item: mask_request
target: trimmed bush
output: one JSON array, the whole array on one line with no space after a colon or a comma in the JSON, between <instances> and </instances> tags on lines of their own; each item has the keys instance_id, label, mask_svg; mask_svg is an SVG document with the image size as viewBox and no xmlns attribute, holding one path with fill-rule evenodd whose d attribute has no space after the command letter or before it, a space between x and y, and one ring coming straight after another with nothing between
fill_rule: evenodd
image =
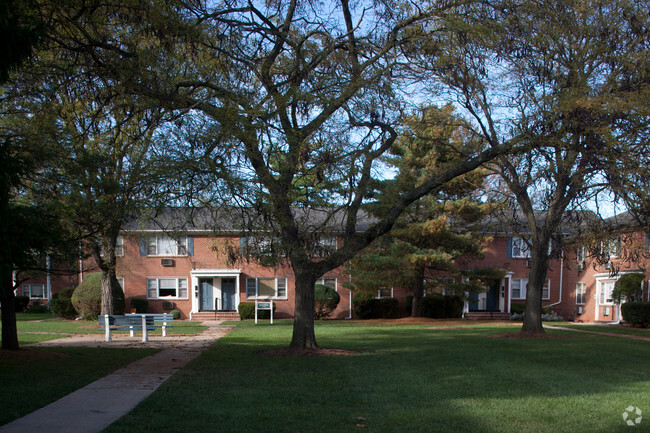
<instances>
[{"instance_id":1,"label":"trimmed bush","mask_svg":"<svg viewBox=\"0 0 650 433\"><path fill-rule=\"evenodd\" d=\"M395 298L383 298L375 300L375 304L379 306L380 318L396 318L399 316L398 309L398 300Z\"/></svg>"},{"instance_id":2,"label":"trimmed bush","mask_svg":"<svg viewBox=\"0 0 650 433\"><path fill-rule=\"evenodd\" d=\"M373 318L373 306L375 299L374 293L369 292L365 292L361 291L354 294L353 299L353 307L355 313L359 319L368 319Z\"/></svg>"},{"instance_id":3,"label":"trimmed bush","mask_svg":"<svg viewBox=\"0 0 650 433\"><path fill-rule=\"evenodd\" d=\"M445 318L445 307L446 303L443 295L433 295L431 296L427 296L422 299L422 317L433 318Z\"/></svg>"},{"instance_id":4,"label":"trimmed bush","mask_svg":"<svg viewBox=\"0 0 650 433\"><path fill-rule=\"evenodd\" d=\"M133 298L130 300L130 304L131 308L135 309L135 313L141 314L145 314L148 313L148 300L144 298Z\"/></svg>"},{"instance_id":5,"label":"trimmed bush","mask_svg":"<svg viewBox=\"0 0 650 433\"><path fill-rule=\"evenodd\" d=\"M464 300L462 296L456 295L449 296L445 296L445 318L462 318L462 313L464 306Z\"/></svg>"},{"instance_id":6,"label":"trimmed bush","mask_svg":"<svg viewBox=\"0 0 650 433\"><path fill-rule=\"evenodd\" d=\"M29 297L27 296L15 296L15 311L17 312L21 312L25 311L25 310L29 304Z\"/></svg>"},{"instance_id":7,"label":"trimmed bush","mask_svg":"<svg viewBox=\"0 0 650 433\"><path fill-rule=\"evenodd\" d=\"M511 314L523 314L526 306L525 303L512 303L510 308Z\"/></svg>"},{"instance_id":8,"label":"trimmed bush","mask_svg":"<svg viewBox=\"0 0 650 433\"><path fill-rule=\"evenodd\" d=\"M314 319L319 320L330 316L332 312L336 309L340 301L340 295L332 287L322 284L315 284L315 302Z\"/></svg>"},{"instance_id":9,"label":"trimmed bush","mask_svg":"<svg viewBox=\"0 0 650 433\"><path fill-rule=\"evenodd\" d=\"M249 320L255 318L255 302L241 302L238 307L238 312L240 316L241 320ZM258 319L270 319L270 310L258 310ZM273 305L273 311L275 312L277 308L277 304L275 302Z\"/></svg>"},{"instance_id":10,"label":"trimmed bush","mask_svg":"<svg viewBox=\"0 0 650 433\"><path fill-rule=\"evenodd\" d=\"M173 310L170 312L172 315L174 320L179 320L181 316L181 312L178 310Z\"/></svg>"},{"instance_id":11,"label":"trimmed bush","mask_svg":"<svg viewBox=\"0 0 650 433\"><path fill-rule=\"evenodd\" d=\"M77 317L77 313L72 303L71 298L74 292L75 288L71 287L67 287L52 296L50 303L50 308L53 313L58 316L68 319L74 319Z\"/></svg>"},{"instance_id":12,"label":"trimmed bush","mask_svg":"<svg viewBox=\"0 0 650 433\"><path fill-rule=\"evenodd\" d=\"M49 312L49 308L48 304L43 304L42 305L40 301L35 301L30 305L28 305L27 310L26 308L25 313L29 313L38 314L45 313Z\"/></svg>"},{"instance_id":13,"label":"trimmed bush","mask_svg":"<svg viewBox=\"0 0 650 433\"><path fill-rule=\"evenodd\" d=\"M101 311L101 273L92 273L85 276L83 281L75 290L71 299L73 305L80 316L85 320L96 320ZM118 286L118 292L115 298L115 309L114 314L124 314L125 302L123 290Z\"/></svg>"},{"instance_id":14,"label":"trimmed bush","mask_svg":"<svg viewBox=\"0 0 650 433\"><path fill-rule=\"evenodd\" d=\"M639 327L647 328L650 323L650 302L628 302L621 305L621 312L624 320L634 326Z\"/></svg>"}]
</instances>

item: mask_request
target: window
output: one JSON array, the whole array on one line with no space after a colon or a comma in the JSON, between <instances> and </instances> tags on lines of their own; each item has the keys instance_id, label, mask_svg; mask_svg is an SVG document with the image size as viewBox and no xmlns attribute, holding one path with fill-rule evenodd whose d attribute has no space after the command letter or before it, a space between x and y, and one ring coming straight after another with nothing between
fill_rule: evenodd
<instances>
[{"instance_id":1,"label":"window","mask_svg":"<svg viewBox=\"0 0 650 433\"><path fill-rule=\"evenodd\" d=\"M156 256L154 255L163 256L177 256L188 255L188 236L183 236L177 239L163 235L159 235L157 236L151 236L146 239L146 255ZM141 246L141 255L142 253L142 244Z\"/></svg>"},{"instance_id":2,"label":"window","mask_svg":"<svg viewBox=\"0 0 650 433\"><path fill-rule=\"evenodd\" d=\"M41 299L45 298L45 284L27 284L23 286L23 296L27 296L31 299Z\"/></svg>"},{"instance_id":3,"label":"window","mask_svg":"<svg viewBox=\"0 0 650 433\"><path fill-rule=\"evenodd\" d=\"M615 285L615 281L611 280L606 281L601 281L600 285L601 285L600 295L599 299L601 304L613 304L613 299L612 294Z\"/></svg>"},{"instance_id":4,"label":"window","mask_svg":"<svg viewBox=\"0 0 650 433\"><path fill-rule=\"evenodd\" d=\"M188 297L187 278L147 278L147 296L149 299L164 298L174 298L185 299Z\"/></svg>"},{"instance_id":5,"label":"window","mask_svg":"<svg viewBox=\"0 0 650 433\"><path fill-rule=\"evenodd\" d=\"M525 299L526 295L526 288L528 281L527 279L519 278L513 278L511 282L512 295L512 299Z\"/></svg>"},{"instance_id":6,"label":"window","mask_svg":"<svg viewBox=\"0 0 650 433\"><path fill-rule=\"evenodd\" d=\"M621 235L615 238L608 241L603 242L601 246L602 253L610 257L616 257L620 256L621 250Z\"/></svg>"},{"instance_id":7,"label":"window","mask_svg":"<svg viewBox=\"0 0 650 433\"><path fill-rule=\"evenodd\" d=\"M282 277L268 277L252 278L247 278L246 294L247 298L287 298L287 287L286 278Z\"/></svg>"},{"instance_id":8,"label":"window","mask_svg":"<svg viewBox=\"0 0 650 433\"><path fill-rule=\"evenodd\" d=\"M576 261L579 262L584 262L586 259L586 247L584 246L579 246L576 251Z\"/></svg>"},{"instance_id":9,"label":"window","mask_svg":"<svg viewBox=\"0 0 650 433\"><path fill-rule=\"evenodd\" d=\"M380 288L379 290L378 288L377 299L384 298L392 298L393 296L393 289L391 288Z\"/></svg>"},{"instance_id":10,"label":"window","mask_svg":"<svg viewBox=\"0 0 650 433\"><path fill-rule=\"evenodd\" d=\"M575 293L576 304L584 305L586 302L586 283L582 282L578 282L577 284L576 282L576 295Z\"/></svg>"},{"instance_id":11,"label":"window","mask_svg":"<svg viewBox=\"0 0 650 433\"><path fill-rule=\"evenodd\" d=\"M328 286L332 288L337 291L337 283L336 278L322 278L316 281L317 284L323 284Z\"/></svg>"},{"instance_id":12,"label":"window","mask_svg":"<svg viewBox=\"0 0 650 433\"><path fill-rule=\"evenodd\" d=\"M313 255L316 257L324 257L329 255L337 249L337 240L335 236L320 236L315 243L314 247Z\"/></svg>"},{"instance_id":13,"label":"window","mask_svg":"<svg viewBox=\"0 0 650 433\"><path fill-rule=\"evenodd\" d=\"M527 291L528 279L524 278L513 278L511 282L512 294L512 299L525 299ZM542 291L542 299L546 300L550 299L550 279L547 279L544 284Z\"/></svg>"},{"instance_id":14,"label":"window","mask_svg":"<svg viewBox=\"0 0 650 433\"><path fill-rule=\"evenodd\" d=\"M124 256L124 240L122 235L118 236L116 240L115 255L116 257L120 257Z\"/></svg>"},{"instance_id":15,"label":"window","mask_svg":"<svg viewBox=\"0 0 650 433\"><path fill-rule=\"evenodd\" d=\"M517 258L530 258L530 253L528 245L524 239L519 237L512 237L508 239L508 257Z\"/></svg>"}]
</instances>

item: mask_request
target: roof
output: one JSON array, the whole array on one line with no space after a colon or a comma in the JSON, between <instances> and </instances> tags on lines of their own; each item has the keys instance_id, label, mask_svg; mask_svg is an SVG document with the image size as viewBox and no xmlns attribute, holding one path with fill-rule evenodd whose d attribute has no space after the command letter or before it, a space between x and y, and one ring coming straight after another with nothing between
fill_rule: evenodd
<instances>
[{"instance_id":1,"label":"roof","mask_svg":"<svg viewBox=\"0 0 650 433\"><path fill-rule=\"evenodd\" d=\"M206 232L229 233L240 233L248 231L269 231L272 226L271 221L265 221L263 213L250 208L231 207L227 208L191 207L171 207L158 210L153 210L143 218L131 221L124 225L123 230L128 231ZM294 217L300 227L305 231L338 233L343 232L346 220L345 208L317 209L293 208ZM362 232L367 230L375 220L365 212L360 211L356 227L356 232Z\"/></svg>"}]
</instances>

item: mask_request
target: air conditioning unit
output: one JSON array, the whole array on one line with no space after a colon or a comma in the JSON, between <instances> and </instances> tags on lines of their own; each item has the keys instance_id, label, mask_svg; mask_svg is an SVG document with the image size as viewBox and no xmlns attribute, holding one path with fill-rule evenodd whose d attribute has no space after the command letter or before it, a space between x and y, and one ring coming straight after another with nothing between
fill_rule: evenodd
<instances>
[{"instance_id":1,"label":"air conditioning unit","mask_svg":"<svg viewBox=\"0 0 650 433\"><path fill-rule=\"evenodd\" d=\"M162 304L162 308L165 309L170 309L168 310L174 309L174 302L167 301L163 301Z\"/></svg>"},{"instance_id":2,"label":"air conditioning unit","mask_svg":"<svg viewBox=\"0 0 650 433\"><path fill-rule=\"evenodd\" d=\"M583 313L583 308L582 306L578 306L577 309L577 311L576 311L578 315L584 314Z\"/></svg>"},{"instance_id":3,"label":"air conditioning unit","mask_svg":"<svg viewBox=\"0 0 650 433\"><path fill-rule=\"evenodd\" d=\"M579 262L577 265L577 270L580 271L584 271L585 269L585 263L583 262Z\"/></svg>"},{"instance_id":4,"label":"air conditioning unit","mask_svg":"<svg viewBox=\"0 0 650 433\"><path fill-rule=\"evenodd\" d=\"M161 265L165 267L173 267L174 265L174 260L172 259L161 259Z\"/></svg>"}]
</instances>

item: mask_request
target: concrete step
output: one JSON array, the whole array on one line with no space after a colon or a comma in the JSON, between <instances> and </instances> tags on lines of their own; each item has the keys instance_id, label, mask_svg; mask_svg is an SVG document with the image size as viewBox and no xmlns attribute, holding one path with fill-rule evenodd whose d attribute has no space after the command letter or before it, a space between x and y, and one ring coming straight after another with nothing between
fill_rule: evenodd
<instances>
[{"instance_id":1,"label":"concrete step","mask_svg":"<svg viewBox=\"0 0 650 433\"><path fill-rule=\"evenodd\" d=\"M465 318L469 320L510 320L510 314L506 312L501 312L479 311L471 311L465 314Z\"/></svg>"},{"instance_id":2,"label":"concrete step","mask_svg":"<svg viewBox=\"0 0 650 433\"><path fill-rule=\"evenodd\" d=\"M239 313L235 311L202 311L204 312L191 313L190 320L197 321L209 321L213 320L226 321L239 321L240 319Z\"/></svg>"}]
</instances>

